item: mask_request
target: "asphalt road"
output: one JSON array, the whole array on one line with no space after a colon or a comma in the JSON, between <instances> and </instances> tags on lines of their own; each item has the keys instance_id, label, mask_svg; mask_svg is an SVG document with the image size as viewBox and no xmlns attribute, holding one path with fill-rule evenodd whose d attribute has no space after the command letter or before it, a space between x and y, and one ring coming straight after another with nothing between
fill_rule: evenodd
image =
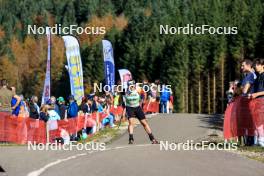
<instances>
[{"instance_id":1,"label":"asphalt road","mask_svg":"<svg viewBox=\"0 0 264 176\"><path fill-rule=\"evenodd\" d=\"M230 152L222 151L211 151L207 150L201 151L168 150L170 151L160 150L160 145L151 145L142 127L138 126L135 131L135 144L128 146L128 136L125 134L111 144L107 146L107 150L95 152L79 151L28 151L26 147L0 147L0 165L6 170L7 174L11 176L28 175L32 176L43 175L48 175L65 176L70 175L103 176L115 175L116 176L134 176L138 175L151 176L173 176L177 175L192 176L223 176L227 175L238 176L264 176L264 164L241 156ZM212 126L208 122L208 117L204 115L180 114L172 114L170 115L158 115L149 120L155 136L160 140L174 143L187 142L187 140L197 140L207 135L208 131Z\"/></svg>"}]
</instances>

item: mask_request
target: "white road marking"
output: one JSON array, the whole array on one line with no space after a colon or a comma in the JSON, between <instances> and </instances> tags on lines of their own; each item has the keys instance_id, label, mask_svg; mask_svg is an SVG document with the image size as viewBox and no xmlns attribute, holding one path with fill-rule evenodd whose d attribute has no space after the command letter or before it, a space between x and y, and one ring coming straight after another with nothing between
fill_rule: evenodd
<instances>
[{"instance_id":1,"label":"white road marking","mask_svg":"<svg viewBox=\"0 0 264 176\"><path fill-rule=\"evenodd\" d=\"M82 156L87 156L85 155L91 154L96 152L100 152L98 151L90 151L86 153L77 154L63 159L59 159L53 162L47 164L43 167L37 170L31 172L26 175L29 176L38 176L40 175L49 168L59 164L63 162L66 162L70 160L75 159ZM123 146L119 146L111 148L107 148L103 151L102 152L106 151L122 149L127 148L138 147L142 147L155 146L152 144L137 144L139 145Z\"/></svg>"},{"instance_id":2,"label":"white road marking","mask_svg":"<svg viewBox=\"0 0 264 176\"><path fill-rule=\"evenodd\" d=\"M63 159L59 159L56 161L52 162L37 170L33 171L28 174L28 176L38 176L42 174L43 172L49 168L59 164L63 162L70 161L68 160L74 159L78 157L85 156L89 154L91 154L95 152L99 152L97 151L90 151L86 153L77 154ZM140 145L126 146L119 146L112 148L106 148L104 151L116 150L121 149L135 147L145 147L153 145L151 144L138 144ZM155 114L151 114L145 115L149 118L153 118L152 117L158 114L156 113Z\"/></svg>"}]
</instances>

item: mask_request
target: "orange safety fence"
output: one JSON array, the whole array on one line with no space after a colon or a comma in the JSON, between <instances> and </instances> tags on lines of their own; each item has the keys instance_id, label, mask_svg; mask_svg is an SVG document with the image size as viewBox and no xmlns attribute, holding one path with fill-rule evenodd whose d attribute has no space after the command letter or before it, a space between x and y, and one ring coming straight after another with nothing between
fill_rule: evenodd
<instances>
[{"instance_id":1,"label":"orange safety fence","mask_svg":"<svg viewBox=\"0 0 264 176\"><path fill-rule=\"evenodd\" d=\"M145 113L158 113L159 111L159 102L156 101L152 102L147 101L144 103L143 110Z\"/></svg>"},{"instance_id":2,"label":"orange safety fence","mask_svg":"<svg viewBox=\"0 0 264 176\"><path fill-rule=\"evenodd\" d=\"M12 115L5 113L0 113L0 141L3 142L12 142L20 144L24 144L28 141L35 141L38 143L45 143L46 141L46 126L45 122L39 120L28 118L10 116Z\"/></svg>"},{"instance_id":3,"label":"orange safety fence","mask_svg":"<svg viewBox=\"0 0 264 176\"><path fill-rule=\"evenodd\" d=\"M34 119L26 117L15 117L7 113L0 112L0 142L10 142L20 144L24 144L28 142L45 143L47 142L47 130L48 132L50 142L54 141L54 139L60 137L60 133L63 128L66 131L70 134L75 134L82 129L86 127L93 127L96 123L97 114L93 113L89 115L81 115L75 118L70 118L62 120L54 121L48 121L46 124L43 120ZM157 102L153 102L149 103L147 101L144 107L144 112L158 112L159 108L159 104ZM120 106L116 108L111 108L110 112L116 115L122 115L124 109ZM100 122L109 115L103 113L98 113L99 122Z\"/></svg>"},{"instance_id":4,"label":"orange safety fence","mask_svg":"<svg viewBox=\"0 0 264 176\"><path fill-rule=\"evenodd\" d=\"M47 124L41 120L29 118L15 117L9 114L5 113L0 113L0 142L10 142L20 144L24 144L28 142L28 141L32 142L41 143L46 143L47 137L47 127L49 131L49 140L52 141L56 138L60 137L60 130L62 129L66 130L70 134L74 134L86 127L92 127L97 124L93 117L96 117L96 114L94 113L88 116L79 116L75 118L71 118L63 120L53 121L48 121ZM107 116L99 113L100 121Z\"/></svg>"},{"instance_id":5,"label":"orange safety fence","mask_svg":"<svg viewBox=\"0 0 264 176\"><path fill-rule=\"evenodd\" d=\"M224 117L224 138L227 139L235 138L241 136L247 135L248 136L260 136L264 137L264 98L259 98L251 100L247 98L243 97L236 97L233 102L230 103L226 109Z\"/></svg>"},{"instance_id":6,"label":"orange safety fence","mask_svg":"<svg viewBox=\"0 0 264 176\"><path fill-rule=\"evenodd\" d=\"M115 115L119 115L120 117L123 113L123 107L122 106L118 106L116 107L112 107L110 110L110 112L114 114Z\"/></svg>"},{"instance_id":7,"label":"orange safety fence","mask_svg":"<svg viewBox=\"0 0 264 176\"><path fill-rule=\"evenodd\" d=\"M86 115L82 115L75 118L71 118L66 120L52 121L48 122L49 130L50 128L49 134L49 138L50 142L53 142L55 138L56 138L60 137L61 133L61 129L63 129L69 133L70 134L76 134L76 133L84 128L89 127L94 127L92 126L96 125L96 121L93 118L94 115L95 117L95 113L93 113L93 114L85 116Z\"/></svg>"}]
</instances>

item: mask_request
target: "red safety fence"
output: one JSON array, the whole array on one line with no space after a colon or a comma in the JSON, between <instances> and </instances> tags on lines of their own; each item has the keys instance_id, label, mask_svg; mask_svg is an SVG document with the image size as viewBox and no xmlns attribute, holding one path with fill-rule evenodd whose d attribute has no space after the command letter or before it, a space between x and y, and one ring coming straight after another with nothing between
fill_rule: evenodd
<instances>
[{"instance_id":1,"label":"red safety fence","mask_svg":"<svg viewBox=\"0 0 264 176\"><path fill-rule=\"evenodd\" d=\"M55 138L59 138L62 129L66 130L70 134L75 134L82 129L86 127L93 127L96 123L96 112L88 116L79 116L75 118L72 118L64 120L52 121L48 121L47 124L43 121L36 119L20 117L14 117L9 114L5 113L0 113L0 141L5 142L10 142L20 144L24 144L29 141L39 143L46 143L47 137L47 127L49 131L49 139L51 143ZM108 115L99 113L99 119L100 121Z\"/></svg>"},{"instance_id":2,"label":"red safety fence","mask_svg":"<svg viewBox=\"0 0 264 176\"><path fill-rule=\"evenodd\" d=\"M110 110L110 112L114 114L114 115L118 115L121 116L123 112L123 107L122 106L118 106L116 107L112 107Z\"/></svg>"},{"instance_id":3,"label":"red safety fence","mask_svg":"<svg viewBox=\"0 0 264 176\"><path fill-rule=\"evenodd\" d=\"M247 98L243 97L236 97L233 102L229 104L225 112L224 121L224 138L227 139L235 138L239 136L245 136L243 135L254 136L264 136L264 98L260 98L251 100Z\"/></svg>"},{"instance_id":4,"label":"red safety fence","mask_svg":"<svg viewBox=\"0 0 264 176\"><path fill-rule=\"evenodd\" d=\"M159 102L156 101L152 102L147 101L144 103L143 110L145 113L158 113L159 111Z\"/></svg>"},{"instance_id":5,"label":"red safety fence","mask_svg":"<svg viewBox=\"0 0 264 176\"><path fill-rule=\"evenodd\" d=\"M45 122L38 120L29 118L13 117L6 113L0 113L0 141L8 142L12 142L20 144L24 144L28 141L35 141L38 143L45 143L46 141L46 126Z\"/></svg>"},{"instance_id":6,"label":"red safety fence","mask_svg":"<svg viewBox=\"0 0 264 176\"><path fill-rule=\"evenodd\" d=\"M10 142L20 144L24 144L28 142L45 143L47 142L47 132L48 130L49 140L51 143L56 138L61 137L61 130L63 129L70 134L75 134L82 129L86 127L92 127L96 125L97 117L100 123L108 115L104 113L93 113L90 115L84 116L86 115L79 116L75 118L71 118L64 120L52 121L48 121L46 124L43 120L34 119L26 117L14 117L7 113L0 113L0 141L5 142ZM158 112L159 108L159 102L154 102L148 103L147 101L144 107L144 112ZM122 115L124 109L120 106L116 108L112 107L110 111L112 113L115 115Z\"/></svg>"}]
</instances>

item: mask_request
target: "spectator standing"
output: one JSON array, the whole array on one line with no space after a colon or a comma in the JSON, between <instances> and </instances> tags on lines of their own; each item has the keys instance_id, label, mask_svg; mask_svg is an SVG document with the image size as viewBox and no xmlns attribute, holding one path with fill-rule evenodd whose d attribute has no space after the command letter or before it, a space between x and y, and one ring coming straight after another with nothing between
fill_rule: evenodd
<instances>
[{"instance_id":1,"label":"spectator standing","mask_svg":"<svg viewBox=\"0 0 264 176\"><path fill-rule=\"evenodd\" d=\"M98 104L99 106L98 98L99 100L98 96L94 96L93 99L92 107L91 108L92 112L97 112L98 110Z\"/></svg>"},{"instance_id":2,"label":"spectator standing","mask_svg":"<svg viewBox=\"0 0 264 176\"><path fill-rule=\"evenodd\" d=\"M160 88L160 80L155 80L155 84L157 87L156 101L159 102L160 100L160 90L159 92Z\"/></svg>"},{"instance_id":3,"label":"spectator standing","mask_svg":"<svg viewBox=\"0 0 264 176\"><path fill-rule=\"evenodd\" d=\"M118 106L121 106L121 101L122 97L119 92L116 91L114 94L114 109L117 110L118 110ZM115 119L118 121L122 119L121 118L119 114L118 113L115 115Z\"/></svg>"},{"instance_id":4,"label":"spectator standing","mask_svg":"<svg viewBox=\"0 0 264 176\"><path fill-rule=\"evenodd\" d=\"M40 109L40 120L44 120L42 121L47 122L49 119L48 109L48 105L42 105Z\"/></svg>"},{"instance_id":5,"label":"spectator standing","mask_svg":"<svg viewBox=\"0 0 264 176\"><path fill-rule=\"evenodd\" d=\"M32 96L31 100L29 104L30 114L30 118L37 119L39 119L40 107L39 109L38 102L38 97L36 96Z\"/></svg>"},{"instance_id":6,"label":"spectator standing","mask_svg":"<svg viewBox=\"0 0 264 176\"><path fill-rule=\"evenodd\" d=\"M97 130L97 125L96 120L92 119L91 116L86 116L89 117L88 121L90 121L92 125L92 127L89 127L86 129L87 133L91 133L92 134L96 132ZM90 96L88 98L87 96L88 111L87 115L91 114L92 112L92 106L93 102L92 98L94 97Z\"/></svg>"},{"instance_id":7,"label":"spectator standing","mask_svg":"<svg viewBox=\"0 0 264 176\"><path fill-rule=\"evenodd\" d=\"M169 105L170 95L170 91L166 86L164 83L162 86L160 101L160 112L163 113L169 113L167 109L167 108Z\"/></svg>"},{"instance_id":8,"label":"spectator standing","mask_svg":"<svg viewBox=\"0 0 264 176\"><path fill-rule=\"evenodd\" d=\"M69 105L67 111L67 118L77 118L78 114L78 109L79 111L78 105L73 95L70 95L68 98L69 102ZM77 133L73 134L70 134L70 136L71 140L76 141L78 140Z\"/></svg>"},{"instance_id":9,"label":"spectator standing","mask_svg":"<svg viewBox=\"0 0 264 176\"><path fill-rule=\"evenodd\" d=\"M242 85L242 94L245 96L249 95L247 94L252 94L254 91L254 84L256 77L256 75L252 67L253 66L253 62L250 60L247 59L243 61L241 65L241 69L244 75L244 77L241 82L242 82L241 87Z\"/></svg>"},{"instance_id":10,"label":"spectator standing","mask_svg":"<svg viewBox=\"0 0 264 176\"><path fill-rule=\"evenodd\" d=\"M24 96L22 95L20 95L21 100L21 104L20 109L19 116L24 117L29 117L29 109L25 100L24 101Z\"/></svg>"},{"instance_id":11,"label":"spectator standing","mask_svg":"<svg viewBox=\"0 0 264 176\"><path fill-rule=\"evenodd\" d=\"M13 95L11 102L12 111L12 115L17 116L19 115L21 104L21 99L19 96L20 100L18 106L15 107L15 105L16 105L18 101L15 97L17 96L15 87L11 87L11 89L13 93L14 97Z\"/></svg>"},{"instance_id":12,"label":"spectator standing","mask_svg":"<svg viewBox=\"0 0 264 176\"><path fill-rule=\"evenodd\" d=\"M116 91L114 94L114 105L113 103L115 109L116 108L120 105L120 96L119 92Z\"/></svg>"},{"instance_id":13,"label":"spectator standing","mask_svg":"<svg viewBox=\"0 0 264 176\"><path fill-rule=\"evenodd\" d=\"M257 73L257 78L254 84L254 93L250 95L249 96L254 99L255 98L264 98L264 59L257 59L255 63L256 71L258 74ZM263 147L264 147L264 133L263 124L256 122L256 130L257 134L255 137L255 143ZM261 117L259 117L258 121L261 121Z\"/></svg>"},{"instance_id":14,"label":"spectator standing","mask_svg":"<svg viewBox=\"0 0 264 176\"><path fill-rule=\"evenodd\" d=\"M52 107L53 105L55 112L56 110L57 114L61 114L60 113L59 107L56 102L56 97L55 96L51 96L50 101Z\"/></svg>"},{"instance_id":15,"label":"spectator standing","mask_svg":"<svg viewBox=\"0 0 264 176\"><path fill-rule=\"evenodd\" d=\"M68 118L74 118L78 116L78 106L75 100L73 95L70 95L68 99L69 99L68 115Z\"/></svg>"},{"instance_id":16,"label":"spectator standing","mask_svg":"<svg viewBox=\"0 0 264 176\"><path fill-rule=\"evenodd\" d=\"M11 111L15 109L19 106L20 102L20 97L14 94L14 92L13 92L9 89L8 88L8 84L7 80L3 79L2 81L1 79L1 85L2 87L0 89L0 112L5 112L10 114L13 112ZM16 99L16 103L11 107L12 96L13 97Z\"/></svg>"},{"instance_id":17,"label":"spectator standing","mask_svg":"<svg viewBox=\"0 0 264 176\"><path fill-rule=\"evenodd\" d=\"M253 66L253 62L251 60L245 59L241 64L241 69L244 74L244 77L241 82L242 90L242 96L251 96L252 93L254 93L254 84L256 77L256 75L252 67ZM253 145L254 143L254 136L244 136L244 143L249 146Z\"/></svg>"},{"instance_id":18,"label":"spectator standing","mask_svg":"<svg viewBox=\"0 0 264 176\"><path fill-rule=\"evenodd\" d=\"M96 114L96 130L98 131L100 128L99 124L100 125L98 108L99 106L98 98L99 100L98 96L94 95L96 96L93 96L93 100L91 108L91 112L93 113L94 111Z\"/></svg>"},{"instance_id":19,"label":"spectator standing","mask_svg":"<svg viewBox=\"0 0 264 176\"><path fill-rule=\"evenodd\" d=\"M113 94L111 92L107 91L105 93L105 98L108 103L109 101L109 104L113 105L114 99Z\"/></svg>"},{"instance_id":20,"label":"spectator standing","mask_svg":"<svg viewBox=\"0 0 264 176\"><path fill-rule=\"evenodd\" d=\"M252 94L251 95L252 98L264 98L264 59L257 59L255 64L256 66L256 72L258 73L257 78L254 84L254 93Z\"/></svg>"},{"instance_id":21,"label":"spectator standing","mask_svg":"<svg viewBox=\"0 0 264 176\"><path fill-rule=\"evenodd\" d=\"M57 100L58 102L59 114L61 119L65 119L67 116L67 106L65 105L65 101L63 97L59 97Z\"/></svg>"},{"instance_id":22,"label":"spectator standing","mask_svg":"<svg viewBox=\"0 0 264 176\"><path fill-rule=\"evenodd\" d=\"M157 99L158 92L158 88L156 84L152 83L150 87L151 91L150 102L155 102Z\"/></svg>"}]
</instances>

